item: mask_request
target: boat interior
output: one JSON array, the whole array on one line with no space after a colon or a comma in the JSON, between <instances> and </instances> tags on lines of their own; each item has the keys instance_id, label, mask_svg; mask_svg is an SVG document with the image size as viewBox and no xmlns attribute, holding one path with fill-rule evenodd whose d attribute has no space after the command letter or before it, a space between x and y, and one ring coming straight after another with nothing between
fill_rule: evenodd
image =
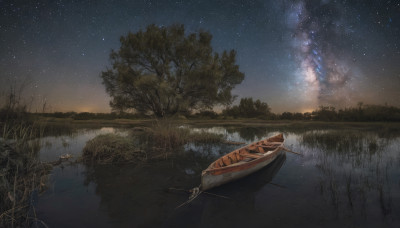
<instances>
[{"instance_id":1,"label":"boat interior","mask_svg":"<svg viewBox=\"0 0 400 228\"><path fill-rule=\"evenodd\" d=\"M214 162L214 164L210 167L215 168L219 168L229 166L239 165L267 155L271 153L278 147L282 145L283 141L283 135L278 135L278 136L257 142L236 150L230 153L223 156Z\"/></svg>"}]
</instances>

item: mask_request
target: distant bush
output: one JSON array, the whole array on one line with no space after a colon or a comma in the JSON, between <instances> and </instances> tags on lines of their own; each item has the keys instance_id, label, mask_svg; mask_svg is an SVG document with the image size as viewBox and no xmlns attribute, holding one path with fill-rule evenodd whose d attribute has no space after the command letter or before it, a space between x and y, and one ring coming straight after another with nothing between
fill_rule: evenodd
<instances>
[{"instance_id":1,"label":"distant bush","mask_svg":"<svg viewBox=\"0 0 400 228\"><path fill-rule=\"evenodd\" d=\"M39 116L47 117L62 118L71 118L75 120L104 120L125 119L131 119L148 118L148 116L138 114L126 113L117 113L113 112L109 113L97 113L83 112L79 113L73 112L56 112L52 113L34 113L34 115Z\"/></svg>"},{"instance_id":2,"label":"distant bush","mask_svg":"<svg viewBox=\"0 0 400 228\"><path fill-rule=\"evenodd\" d=\"M194 114L195 119L196 118L213 119L217 119L219 115L216 112L208 110L204 110L206 111L201 111L197 113Z\"/></svg>"},{"instance_id":3,"label":"distant bush","mask_svg":"<svg viewBox=\"0 0 400 228\"><path fill-rule=\"evenodd\" d=\"M263 102L259 100L253 101L253 99L251 98L242 98L240 101L239 105L236 105L232 107L227 108L222 111L222 115L225 116L231 116L234 118L242 117L243 118L258 118L267 119L271 114L271 110L267 103Z\"/></svg>"},{"instance_id":4,"label":"distant bush","mask_svg":"<svg viewBox=\"0 0 400 228\"><path fill-rule=\"evenodd\" d=\"M312 113L313 119L317 120L328 121L400 121L400 108L395 107L391 106L373 105L364 105L361 103L359 103L359 107L355 107L343 109L336 111L334 107L326 107L322 106L317 110Z\"/></svg>"},{"instance_id":5,"label":"distant bush","mask_svg":"<svg viewBox=\"0 0 400 228\"><path fill-rule=\"evenodd\" d=\"M345 109L340 109L337 111L335 107L327 106L321 106L316 110L311 113L307 112L303 114L301 113L297 113L285 112L279 115L277 115L278 119L285 120L307 120L330 121L400 121L400 109L396 107L391 106L373 105L364 105L363 106L361 102L358 107L347 108ZM274 115L270 115L271 117Z\"/></svg>"}]
</instances>

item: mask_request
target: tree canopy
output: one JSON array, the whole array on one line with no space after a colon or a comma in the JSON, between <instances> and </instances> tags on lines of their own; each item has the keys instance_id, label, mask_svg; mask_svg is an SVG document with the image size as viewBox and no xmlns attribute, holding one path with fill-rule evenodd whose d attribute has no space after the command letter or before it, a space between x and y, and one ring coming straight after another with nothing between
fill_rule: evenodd
<instances>
[{"instance_id":1,"label":"tree canopy","mask_svg":"<svg viewBox=\"0 0 400 228\"><path fill-rule=\"evenodd\" d=\"M227 109L223 110L223 114L228 116L239 117L245 117L250 118L257 117L261 117L265 118L271 114L271 110L268 104L264 102L262 102L258 99L255 101L253 101L253 98L242 98L240 101L239 105L236 105Z\"/></svg>"},{"instance_id":2,"label":"tree canopy","mask_svg":"<svg viewBox=\"0 0 400 228\"><path fill-rule=\"evenodd\" d=\"M167 27L159 27L155 25L149 25L145 31L140 30L136 33L130 33L120 38L121 46L119 50L111 52L110 57L112 67L102 72L101 76L107 92L112 98L110 105L115 110L133 109L140 113L152 113L159 117L190 111L196 109L209 109L218 104L226 105L231 103L234 98L231 92L234 87L243 81L245 75L239 71L239 67L236 63L236 54L234 50L221 52L222 54L214 53L211 44L212 37L210 33L203 31L192 33L186 35L184 25L174 25Z\"/></svg>"}]
</instances>

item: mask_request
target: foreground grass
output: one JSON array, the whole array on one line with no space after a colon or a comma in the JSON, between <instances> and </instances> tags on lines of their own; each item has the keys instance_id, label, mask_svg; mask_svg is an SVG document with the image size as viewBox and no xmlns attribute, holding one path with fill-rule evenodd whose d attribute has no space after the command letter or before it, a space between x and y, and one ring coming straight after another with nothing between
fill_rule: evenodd
<instances>
[{"instance_id":1,"label":"foreground grass","mask_svg":"<svg viewBox=\"0 0 400 228\"><path fill-rule=\"evenodd\" d=\"M38 152L40 148L40 142L37 136L43 133L43 127L34 123L27 123L22 121L13 123L7 122L2 125L2 131L0 137L0 195L1 199L0 208L0 227L29 227L41 221L37 220L32 203L32 193L36 191L38 193L42 192L46 189L47 177L52 167L51 165L40 162L38 158Z\"/></svg>"},{"instance_id":2,"label":"foreground grass","mask_svg":"<svg viewBox=\"0 0 400 228\"><path fill-rule=\"evenodd\" d=\"M45 226L43 222L37 219L33 202L32 195L45 191L47 187L47 181L48 175L53 167L53 163L44 163L39 160L39 151L41 147L41 137L49 136L71 135L78 129L73 126L64 122L48 122L41 119L37 119L24 115L20 115L15 118L4 118L0 123L0 222L0 227L31 227L40 223Z\"/></svg>"}]
</instances>

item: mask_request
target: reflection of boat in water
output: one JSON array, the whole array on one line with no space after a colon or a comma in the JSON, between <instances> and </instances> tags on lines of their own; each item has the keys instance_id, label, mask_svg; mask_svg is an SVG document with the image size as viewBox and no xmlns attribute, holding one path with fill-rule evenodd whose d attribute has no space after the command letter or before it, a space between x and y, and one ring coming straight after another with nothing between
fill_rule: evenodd
<instances>
[{"instance_id":1,"label":"reflection of boat in water","mask_svg":"<svg viewBox=\"0 0 400 228\"><path fill-rule=\"evenodd\" d=\"M202 172L201 189L204 191L209 189L241 178L257 171L266 166L276 159L283 147L284 139L282 134L278 134L278 135L256 142L250 144L244 147L235 150L223 156L210 164L208 168Z\"/></svg>"},{"instance_id":2,"label":"reflection of boat in water","mask_svg":"<svg viewBox=\"0 0 400 228\"><path fill-rule=\"evenodd\" d=\"M242 199L246 201L247 200L250 202L255 193L259 191L272 181L275 176L279 171L282 167L286 160L286 153L280 152L278 156L269 164L258 171L246 177L222 186L219 188L215 188L212 192L223 195L225 195L240 201Z\"/></svg>"},{"instance_id":3,"label":"reflection of boat in water","mask_svg":"<svg viewBox=\"0 0 400 228\"><path fill-rule=\"evenodd\" d=\"M268 165L252 175L247 178L244 179L236 182L240 185L244 187L247 186L252 186L250 190L256 191L262 187L266 184L272 181L272 180L281 168L285 162L286 160L286 153L279 153L275 160Z\"/></svg>"},{"instance_id":4,"label":"reflection of boat in water","mask_svg":"<svg viewBox=\"0 0 400 228\"><path fill-rule=\"evenodd\" d=\"M219 187L208 190L208 192L221 196L229 197L230 201L219 197L204 196L199 200L195 201L192 205L184 210L176 217L174 221L169 221L168 227L177 227L177 221L182 222L182 217L190 218L185 225L190 224L202 224L198 227L266 227L266 214L261 212L272 205L276 205L277 201L282 200L276 197L278 192L285 194L281 189L269 184L272 180L280 183L283 177L276 178L276 176L286 162L286 153L283 151L269 164L258 171L244 178L226 184ZM178 224L182 227L184 225Z\"/></svg>"},{"instance_id":5,"label":"reflection of boat in water","mask_svg":"<svg viewBox=\"0 0 400 228\"><path fill-rule=\"evenodd\" d=\"M184 209L175 211L173 215L166 221L165 227L191 227L195 224L201 224L194 227L241 227L246 225L250 227L265 227L265 216L260 214L255 205L260 204L266 205L264 200L270 200L274 201L277 199L261 199L257 197L275 197L268 194L271 189L273 190L277 187L266 188L284 164L286 160L286 153L282 152L269 164L258 171L244 178L226 184L217 188L212 189L206 192L220 196L229 197L230 201L219 197L214 197L211 195L204 196L199 200L192 201L191 206Z\"/></svg>"}]
</instances>

